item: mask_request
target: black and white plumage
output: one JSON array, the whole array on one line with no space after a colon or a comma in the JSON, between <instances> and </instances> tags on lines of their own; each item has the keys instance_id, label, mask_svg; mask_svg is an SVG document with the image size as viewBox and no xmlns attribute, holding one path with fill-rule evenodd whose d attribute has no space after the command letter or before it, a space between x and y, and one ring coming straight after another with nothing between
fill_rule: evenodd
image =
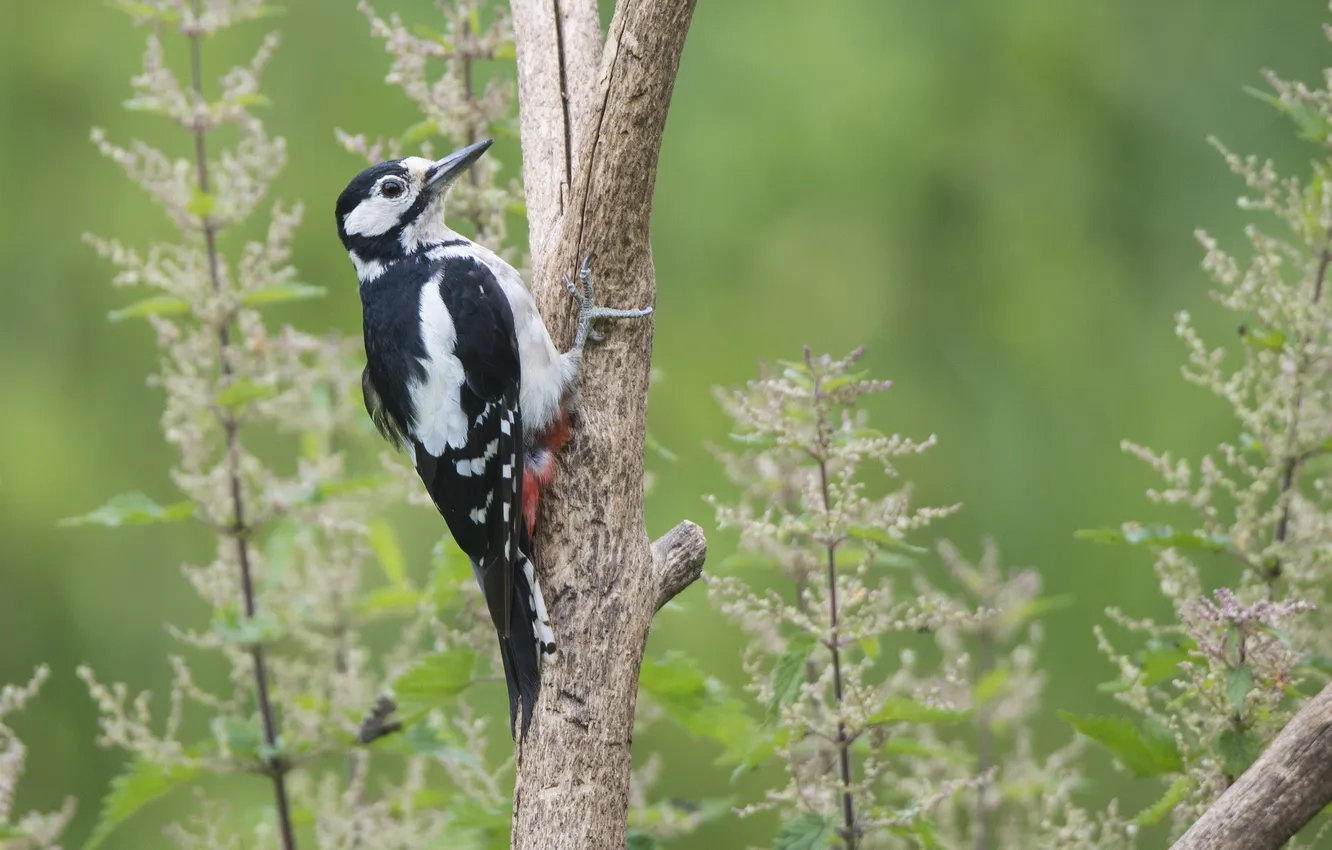
<instances>
[{"instance_id":1,"label":"black and white plumage","mask_svg":"<svg viewBox=\"0 0 1332 850\"><path fill-rule=\"evenodd\" d=\"M337 228L360 279L367 365L362 377L366 408L382 435L406 449L421 479L462 550L469 556L499 638L509 693L511 726L516 726L520 708L525 733L539 689L541 660L555 649L554 638L531 558L530 527L523 520L525 481L534 492L538 479L523 473L529 457L541 449L543 436L567 421L565 408L591 320L604 316L640 316L650 311L612 311L594 306L585 270L578 338L571 352L558 353L518 272L492 252L446 227L442 207L447 189L490 145L489 139L436 161L415 157L381 163L354 177L337 201Z\"/></svg>"}]
</instances>

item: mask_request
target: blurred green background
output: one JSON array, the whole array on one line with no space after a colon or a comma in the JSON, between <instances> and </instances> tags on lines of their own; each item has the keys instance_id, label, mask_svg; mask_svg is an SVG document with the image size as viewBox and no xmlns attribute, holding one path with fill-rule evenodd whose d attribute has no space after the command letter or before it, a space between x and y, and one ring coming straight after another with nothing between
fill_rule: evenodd
<instances>
[{"instance_id":1,"label":"blurred green background","mask_svg":"<svg viewBox=\"0 0 1332 850\"><path fill-rule=\"evenodd\" d=\"M966 510L935 529L975 554L981 534L995 534L1009 564L1038 566L1050 591L1076 600L1048 619L1046 713L1111 709L1094 685L1113 676L1096 653L1090 626L1107 604L1141 615L1164 614L1146 555L1075 542L1073 529L1154 516L1140 495L1153 478L1117 448L1123 437L1196 455L1234 431L1224 409L1180 380L1172 313L1192 309L1217 343L1233 340L1234 323L1209 305L1192 229L1201 224L1236 245L1238 183L1203 141L1210 134L1299 170L1313 154L1271 110L1241 92L1264 66L1315 83L1328 55L1320 0L1122 0L1094 3L1053 0L701 0L680 72L661 161L653 238L660 288L651 430L680 460L661 464L648 508L654 533L685 517L713 526L700 495L726 487L703 445L728 433L709 389L747 380L759 360L795 356L803 344L838 353L865 343L871 370L896 386L873 411L880 428L941 439L939 449L904 466L924 503L964 501ZM207 555L208 541L187 528L57 530L55 522L133 488L169 500L169 455L157 432L161 397L143 383L156 355L141 324L107 324L106 312L137 297L108 286L109 270L79 240L86 230L140 245L170 233L161 215L87 140L91 124L122 142L141 137L183 152L181 134L122 109L143 43L123 15L90 0L9 0L0 29L0 546L0 681L21 681L42 661L56 672L37 706L15 721L32 749L19 806L52 808L68 793L81 799L71 845L81 842L122 754L94 749L95 712L71 669L87 661L105 678L161 689L166 681L164 621L195 623L203 619L176 567ZM331 226L332 201L360 164L335 143L332 128L394 135L418 119L406 97L381 82L389 62L350 0L287 0L285 16L223 35L205 58L210 77L247 58L267 23L280 28L284 41L266 76L268 131L287 137L291 158L275 195L308 204L294 259L304 280L329 286L331 298L279 307L274 320L360 333L354 276ZM660 619L648 652L682 648L723 680L739 684L739 636L694 588ZM755 792L762 776L732 790L710 744L689 742L665 722L638 740L639 752L670 746L661 792L684 797ZM1116 774L1094 753L1088 803L1119 796L1129 809L1149 801L1158 786ZM729 848L770 841L771 821L710 826L678 847ZM169 804L129 823L109 847L152 846ZM429 0L380 0L378 10L433 24L439 17ZM1058 746L1069 733L1057 721L1042 725L1040 745ZM733 539L712 533L712 564L733 549ZM496 150L515 169L515 142ZM405 520L435 530L422 512Z\"/></svg>"}]
</instances>

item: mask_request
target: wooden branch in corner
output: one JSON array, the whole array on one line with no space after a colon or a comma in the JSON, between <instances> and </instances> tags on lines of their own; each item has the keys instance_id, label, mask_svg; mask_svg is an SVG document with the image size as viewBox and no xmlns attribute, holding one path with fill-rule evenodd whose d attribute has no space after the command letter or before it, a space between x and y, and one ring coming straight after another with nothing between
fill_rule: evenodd
<instances>
[{"instance_id":1,"label":"wooden branch in corner","mask_svg":"<svg viewBox=\"0 0 1332 850\"><path fill-rule=\"evenodd\" d=\"M533 724L517 753L512 846L530 850L621 850L625 847L631 743L640 663L654 613L700 574L707 546L697 525L684 522L653 546L646 536L643 512L643 464L653 319L606 323L605 340L585 352L573 439L560 455L555 487L543 504L534 548L559 649L558 658L545 666ZM554 340L567 346L573 337L574 305L561 280L594 250L593 279L598 303L615 308L654 305L656 288L648 232L659 151L676 73L696 0L619 0L602 49L595 0L511 0L517 41L521 132L534 273L531 287Z\"/></svg>"},{"instance_id":2,"label":"wooden branch in corner","mask_svg":"<svg viewBox=\"0 0 1332 850\"><path fill-rule=\"evenodd\" d=\"M1234 784L1230 786L1173 846L1171 850L1278 850L1332 801L1332 687L1331 683L1307 704L1283 729L1258 759Z\"/></svg>"}]
</instances>

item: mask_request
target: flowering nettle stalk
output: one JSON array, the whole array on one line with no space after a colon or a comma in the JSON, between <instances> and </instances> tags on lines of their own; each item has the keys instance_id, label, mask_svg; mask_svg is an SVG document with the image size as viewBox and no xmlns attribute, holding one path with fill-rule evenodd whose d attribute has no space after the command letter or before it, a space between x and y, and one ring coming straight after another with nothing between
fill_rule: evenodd
<instances>
[{"instance_id":1,"label":"flowering nettle stalk","mask_svg":"<svg viewBox=\"0 0 1332 850\"><path fill-rule=\"evenodd\" d=\"M295 847L299 838L326 848L422 848L435 840L452 820L467 823L449 831L457 846L486 845L507 832L508 802L497 770L486 765L486 724L456 699L472 680L478 646L491 644L457 591L471 582L470 567L456 547L441 543L425 587L410 579L391 527L371 518L387 496L400 497L406 474L350 473L342 450L366 434L359 387L360 341L269 326L262 312L265 305L322 294L297 280L288 259L301 208L274 205L266 236L231 253L220 250L218 234L257 211L285 157L284 141L269 137L251 108L260 103L259 74L277 43L265 37L253 62L223 75L212 100L206 98L201 49L210 35L270 12L254 0L151 0L121 4L137 21L153 29L129 107L169 119L190 135L193 155L180 160L140 142L121 147L96 130L93 141L160 204L178 231L177 240L137 249L93 236L87 241L118 267L117 285L147 287L153 295L113 314L113 318L145 317L155 331L161 355L152 383L164 391L163 433L180 458L171 473L183 500L165 505L137 493L119 497L75 523L114 525L193 520L212 532L217 544L211 561L183 568L185 577L213 612L207 628L170 627L185 651L168 659L174 676L165 717L152 717L149 696L99 682L87 668L80 671L101 711L101 744L126 749L133 761L112 787L91 844L99 844L118 823L158 796L209 774L254 774L272 783L270 805L232 812L221 802L205 801L194 818L167 831L180 847ZM221 682L194 677L188 657L202 652L225 657L231 674ZM392 649L374 653L363 638L365 626L383 619L401 626ZM189 50L188 83L165 64L160 38L183 38ZM289 448L287 459L270 464L250 449L251 440ZM233 127L239 140L231 148L214 149L212 130ZM198 716L211 731L202 741L182 738ZM382 695L391 683L400 714L392 716ZM465 609L440 617L442 606Z\"/></svg>"},{"instance_id":2,"label":"flowering nettle stalk","mask_svg":"<svg viewBox=\"0 0 1332 850\"><path fill-rule=\"evenodd\" d=\"M718 454L742 494L739 504L715 503L720 525L739 530L742 563L756 563L777 573L779 589L763 588L735 577L711 579L710 589L719 606L752 637L745 659L751 691L767 709L762 727L733 724L742 745L733 758L745 766L773 756L785 763L789 781L741 814L778 807L786 816L777 847L843 847L1122 848L1128 846L1130 828L1111 807L1093 817L1069 799L1079 780L1075 744L1040 762L1033 754L1030 725L1038 708L1043 679L1035 660L1041 632L1034 618L1052 604L1039 596L1040 580L1032 570L1004 573L994 544L987 541L980 563L971 564L950 544L939 545L943 574L930 582L918 561L927 551L907 543L905 537L957 508L911 508L908 486L871 496L897 477L896 461L934 446L873 430L859 406L864 398L889 387L854 370L860 351L842 360L807 353L802 363L786 363L782 372L720 396L748 452ZM885 637L900 649L890 664L879 658Z\"/></svg>"},{"instance_id":3,"label":"flowering nettle stalk","mask_svg":"<svg viewBox=\"0 0 1332 850\"><path fill-rule=\"evenodd\" d=\"M1332 341L1329 337L1328 276L1332 258L1332 94L1268 74L1273 93L1254 93L1294 121L1301 137L1322 148L1307 178L1279 176L1272 162L1236 155L1213 142L1250 190L1239 206L1258 215L1245 229L1250 257L1246 263L1221 249L1211 235L1197 234L1205 252L1203 266L1216 286L1211 295L1239 327L1238 357L1208 345L1186 311L1178 314L1176 330L1189 352L1184 379L1213 393L1234 411L1236 436L1196 463L1125 441L1124 450L1151 465L1165 485L1146 494L1152 502L1192 513L1193 529L1135 523L1082 533L1093 539L1151 546L1161 591L1174 607L1176 622L1157 623L1110 611L1116 623L1147 640L1138 654L1125 656L1098 630L1102 650L1118 665L1121 676L1108 687L1144 721L1100 717L1083 732L1107 746L1137 775L1162 776L1172 784L1157 808L1174 814L1175 833L1183 831L1240 774L1326 678L1326 660L1332 657L1332 630L1327 593L1332 540L1327 453L1332 446Z\"/></svg>"},{"instance_id":4,"label":"flowering nettle stalk","mask_svg":"<svg viewBox=\"0 0 1332 850\"><path fill-rule=\"evenodd\" d=\"M40 688L49 675L49 669L43 666L37 669L30 681L24 686L6 685L0 689L0 844L13 850L60 850L59 839L74 813L74 800L68 797L60 810L47 814L32 812L21 815L13 811L14 798L25 763L26 749L15 733L5 723L8 716L22 709L35 698Z\"/></svg>"}]
</instances>

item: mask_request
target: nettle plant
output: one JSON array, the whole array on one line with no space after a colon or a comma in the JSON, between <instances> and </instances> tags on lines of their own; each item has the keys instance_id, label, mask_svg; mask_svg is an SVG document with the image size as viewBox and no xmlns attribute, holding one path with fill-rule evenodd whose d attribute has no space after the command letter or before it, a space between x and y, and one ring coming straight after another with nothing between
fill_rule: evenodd
<instances>
[{"instance_id":1,"label":"nettle plant","mask_svg":"<svg viewBox=\"0 0 1332 850\"><path fill-rule=\"evenodd\" d=\"M26 749L13 730L5 724L9 716L21 710L35 699L42 685L49 676L49 669L44 666L38 668L27 684L22 686L6 685L0 689L0 846L14 850L59 850L59 841L75 810L75 801L68 797L60 810L46 814L34 812L19 814L13 810L18 783L24 769L27 753Z\"/></svg>"},{"instance_id":2,"label":"nettle plant","mask_svg":"<svg viewBox=\"0 0 1332 850\"><path fill-rule=\"evenodd\" d=\"M1271 162L1235 155L1213 140L1231 170L1244 179L1249 191L1239 205L1256 216L1246 228L1248 262L1223 251L1213 237L1199 231L1213 298L1239 328L1239 356L1208 346L1187 312L1178 313L1176 331L1189 352L1183 378L1213 393L1233 410L1237 436L1196 463L1126 441L1123 450L1152 466L1164 485L1147 493L1149 500L1190 518L1187 530L1163 524L1124 523L1123 527L1082 532L1089 539L1150 547L1161 591L1174 608L1174 622L1155 623L1111 609L1110 618L1142 644L1135 654L1121 652L1102 629L1096 630L1101 647L1121 676L1105 688L1142 721L1121 717L1072 719L1078 730L1109 748L1136 776L1160 776L1169 786L1156 809L1160 817L1173 811L1174 833L1181 833L1244 771L1311 694L1326 684L1332 656L1332 620L1327 589L1332 576L1328 450L1332 448L1332 355L1327 291L1332 249L1332 92L1286 81L1266 71L1271 92L1252 92L1294 122L1300 136L1320 149L1304 177L1281 177Z\"/></svg>"},{"instance_id":3,"label":"nettle plant","mask_svg":"<svg viewBox=\"0 0 1332 850\"><path fill-rule=\"evenodd\" d=\"M840 360L807 352L802 363L784 363L780 372L720 395L745 452L718 454L741 496L736 504L714 500L720 527L737 529L742 554L731 563L744 565L752 579L711 578L710 591L723 612L750 636L744 662L751 679L748 689L765 710L764 721L750 722L736 699L714 698L706 725L743 769L774 757L784 765L787 781L739 814L776 808L785 818L776 842L777 848L868 847L995 847L1114 848L1127 846L1132 826L1118 817L1113 803L1100 817L1089 816L1069 799L1078 779L1075 744L1039 762L1034 756L1029 725L1038 707L1043 678L1035 662L1041 631L1034 618L1056 601L1039 597L1040 582L1034 571L1003 571L995 545L987 540L980 562L971 565L948 543L938 545L941 569L930 570L908 536L958 508L912 508L909 485L893 489L898 459L919 454L935 445L874 430L860 404L889 385L854 371L860 351ZM644 669L646 687L659 687L656 669ZM895 659L882 656L889 644L897 649Z\"/></svg>"},{"instance_id":4,"label":"nettle plant","mask_svg":"<svg viewBox=\"0 0 1332 850\"><path fill-rule=\"evenodd\" d=\"M161 206L176 229L176 239L136 250L113 240L89 237L89 243L118 267L115 284L149 289L153 294L113 314L112 319L145 318L154 330L161 355L152 383L164 392L163 434L179 456L170 476L182 500L165 504L134 492L72 522L112 526L191 521L216 540L211 560L183 567L183 575L213 614L205 628L169 627L182 649L167 660L173 675L165 716L155 716L150 696L80 671L101 711L101 744L125 749L132 761L112 786L89 846L98 846L126 817L173 789L219 775L258 776L271 787L271 805L234 811L223 801L203 797L194 817L167 830L174 843L185 848L296 847L298 837L326 848L507 847L510 810L505 763L489 758L487 721L470 707L462 691L484 674L493 649L474 597L470 565L447 538L436 549L426 581L412 579L392 527L374 516L415 488L406 464L392 458L362 471L349 468L348 451L369 432L360 400L360 340L270 327L263 312L269 305L323 294L295 278L288 251L301 209L275 204L265 238L227 252L221 234L254 214L285 157L284 142L268 136L252 108L263 103L258 78L277 41L264 38L253 63L205 83L202 47L217 32L268 15L271 9L253 0L155 0L120 4L152 33L128 107L167 119L182 128L189 156L177 157L137 141L122 148L95 130L94 142ZM510 191L479 184L470 198L483 225L502 220ZM182 38L189 52L189 77L183 83L163 59L162 38ZM193 657L223 658L230 673L220 679L193 673ZM231 148L214 149L214 132L226 126L237 140ZM476 127L440 124L431 131L457 136Z\"/></svg>"}]
</instances>

